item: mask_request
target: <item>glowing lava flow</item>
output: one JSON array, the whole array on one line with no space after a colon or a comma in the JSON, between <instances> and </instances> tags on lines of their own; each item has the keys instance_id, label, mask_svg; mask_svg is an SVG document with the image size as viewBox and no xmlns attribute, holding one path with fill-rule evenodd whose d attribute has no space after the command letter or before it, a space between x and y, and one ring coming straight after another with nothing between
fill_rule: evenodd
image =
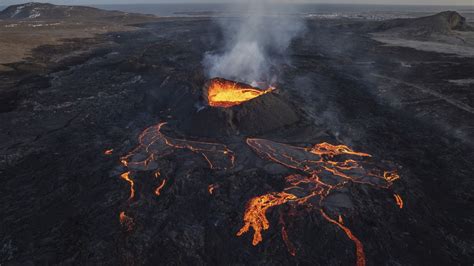
<instances>
[{"instance_id":1,"label":"glowing lava flow","mask_svg":"<svg viewBox=\"0 0 474 266\"><path fill-rule=\"evenodd\" d=\"M166 183L166 179L163 179L161 183L155 190L155 194L156 196L160 196L161 195L161 191L165 185Z\"/></svg>"},{"instance_id":2,"label":"glowing lava flow","mask_svg":"<svg viewBox=\"0 0 474 266\"><path fill-rule=\"evenodd\" d=\"M158 166L156 161L164 156L172 154L176 150L187 150L202 155L211 169L218 169L225 170L233 167L235 158L234 153L222 144L183 140L168 137L161 132L162 127L167 123L161 123L145 130L139 137L139 146L128 155L121 159L122 164L131 170L144 171L156 170Z\"/></svg>"},{"instance_id":3,"label":"glowing lava flow","mask_svg":"<svg viewBox=\"0 0 474 266\"><path fill-rule=\"evenodd\" d=\"M242 83L240 83L218 78L216 78L211 80L208 86L207 91L207 99L209 106L216 107L222 107L226 108L242 104L242 103L253 99L273 91L275 89L271 87L266 90L261 90Z\"/></svg>"},{"instance_id":4,"label":"glowing lava flow","mask_svg":"<svg viewBox=\"0 0 474 266\"><path fill-rule=\"evenodd\" d=\"M154 171L154 178L160 178L161 174L159 170L159 160L164 157L172 154L178 150L187 150L201 155L205 160L211 169L216 169L225 170L233 167L235 158L233 152L224 145L215 143L202 142L171 138L161 133L161 129L167 123L161 123L145 130L139 137L139 146L126 156L121 158L121 163L129 170L121 175L121 178L130 184L130 190L129 201L136 198L135 183L132 176L135 172L144 171ZM120 220L123 225L128 228L127 231L132 230L128 227L133 227L134 223L132 218L126 215L125 212L120 212ZM158 187L154 191L155 196L160 196L167 181L163 179Z\"/></svg>"},{"instance_id":5,"label":"glowing lava flow","mask_svg":"<svg viewBox=\"0 0 474 266\"><path fill-rule=\"evenodd\" d=\"M404 204L404 203L400 195L396 194L394 194L394 196L396 203L399 207L401 209L403 208Z\"/></svg>"},{"instance_id":6,"label":"glowing lava flow","mask_svg":"<svg viewBox=\"0 0 474 266\"><path fill-rule=\"evenodd\" d=\"M341 188L350 182L366 184L382 188L388 188L400 177L396 173L372 169L367 170L363 167L372 165L368 162L359 159L371 157L369 154L356 152L344 145L337 146L326 143L317 144L310 148L303 148L261 139L248 139L247 144L261 157L281 164L289 168L303 172L306 175L294 174L285 178L287 186L283 191L270 193L253 198L248 202L243 219L245 223L236 236L241 236L252 228L254 232L252 244L257 246L262 240L262 231L267 230L270 225L265 213L271 208L285 204L292 206L300 205L319 209L323 218L342 229L350 240L354 242L356 249L357 265L365 265L365 255L362 242L345 226L341 215L335 219L330 217L323 209L323 201L333 190ZM282 226L282 237L292 255L295 255L295 249L289 241L286 227Z\"/></svg>"},{"instance_id":7,"label":"glowing lava flow","mask_svg":"<svg viewBox=\"0 0 474 266\"><path fill-rule=\"evenodd\" d=\"M324 209L320 209L320 211L323 217L328 221L336 225L342 229L346 234L349 239L353 241L356 246L356 255L357 261L356 265L357 265L361 266L366 264L366 262L364 250L363 245L359 239L353 235L353 234L350 229L343 225L343 222L341 216L339 216L339 221L337 221L328 216L323 210Z\"/></svg>"},{"instance_id":8,"label":"glowing lava flow","mask_svg":"<svg viewBox=\"0 0 474 266\"><path fill-rule=\"evenodd\" d=\"M126 181L130 184L130 193L129 200L132 200L134 198L135 194L134 182L130 177L130 172L126 172L121 175L121 178Z\"/></svg>"},{"instance_id":9,"label":"glowing lava flow","mask_svg":"<svg viewBox=\"0 0 474 266\"><path fill-rule=\"evenodd\" d=\"M274 206L282 205L290 200L294 200L298 198L294 195L283 192L284 193L273 193L254 198L248 203L244 217L244 225L237 234L238 237L249 231L250 226L254 229L254 234L252 244L256 245L262 241L261 231L269 229L269 222L266 217L266 213L268 209Z\"/></svg>"},{"instance_id":10,"label":"glowing lava flow","mask_svg":"<svg viewBox=\"0 0 474 266\"><path fill-rule=\"evenodd\" d=\"M208 186L208 191L210 195L214 195L213 194L215 190L216 189L220 186L218 185L216 185L212 184Z\"/></svg>"}]
</instances>

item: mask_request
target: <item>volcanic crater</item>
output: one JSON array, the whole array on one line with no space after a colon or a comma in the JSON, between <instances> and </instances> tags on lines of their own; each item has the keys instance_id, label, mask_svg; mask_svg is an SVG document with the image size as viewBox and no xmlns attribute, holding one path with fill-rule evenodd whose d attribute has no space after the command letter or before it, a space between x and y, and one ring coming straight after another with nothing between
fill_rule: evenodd
<instances>
[{"instance_id":1,"label":"volcanic crater","mask_svg":"<svg viewBox=\"0 0 474 266\"><path fill-rule=\"evenodd\" d=\"M260 89L247 84L228 80L221 78L213 78L206 83L202 91L202 97L204 102L204 106L200 107L198 111L188 117L179 127L188 134L198 136L213 137L225 135L249 135L260 134L297 123L301 118L301 114L297 107L282 97L275 88L271 87L265 90Z\"/></svg>"}]
</instances>

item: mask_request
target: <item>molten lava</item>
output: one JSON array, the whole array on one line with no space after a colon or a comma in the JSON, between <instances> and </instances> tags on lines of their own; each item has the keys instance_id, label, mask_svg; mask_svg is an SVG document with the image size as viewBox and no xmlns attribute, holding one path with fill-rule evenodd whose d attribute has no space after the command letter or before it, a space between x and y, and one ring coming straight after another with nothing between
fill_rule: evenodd
<instances>
[{"instance_id":1,"label":"molten lava","mask_svg":"<svg viewBox=\"0 0 474 266\"><path fill-rule=\"evenodd\" d=\"M339 221L337 221L328 216L321 208L320 211L322 215L325 219L331 223L335 224L343 230L349 239L353 241L356 247L356 259L357 257L356 265L361 266L366 265L366 260L363 245L359 239L353 235L353 234L350 229L343 225L343 223L342 219L339 219ZM338 217L341 218L341 216Z\"/></svg>"},{"instance_id":2,"label":"molten lava","mask_svg":"<svg viewBox=\"0 0 474 266\"><path fill-rule=\"evenodd\" d=\"M155 194L156 196L160 196L161 195L161 191L165 185L166 183L166 179L163 179L161 183L155 190Z\"/></svg>"},{"instance_id":3,"label":"molten lava","mask_svg":"<svg viewBox=\"0 0 474 266\"><path fill-rule=\"evenodd\" d=\"M319 209L323 218L339 227L355 245L356 249L357 265L365 265L365 255L362 243L345 224L340 214L333 218L325 212L323 205L324 201L332 192L345 186L350 182L370 185L381 188L389 188L399 177L394 171L382 171L374 169L367 170L364 166L371 166L371 164L362 159L372 156L365 153L356 152L344 145L337 146L326 143L318 144L311 148L303 148L270 141L262 139L248 139L247 144L258 154L262 157L303 173L304 175L297 174L291 175L285 178L287 185L282 192L273 192L253 198L248 202L243 218L244 224L236 236L241 236L252 228L254 233L252 244L257 246L262 240L262 231L268 230L270 226L266 214L269 209L284 204L288 204L292 207L301 206ZM282 225L282 237L291 255L296 255L295 249L289 240L285 223L280 221ZM398 205L401 199L396 197Z\"/></svg>"},{"instance_id":4,"label":"molten lava","mask_svg":"<svg viewBox=\"0 0 474 266\"><path fill-rule=\"evenodd\" d=\"M294 146L263 139L247 139L247 143L260 157L282 165L297 172L285 178L286 186L280 191L272 192L252 198L248 201L243 218L243 224L236 236L241 236L253 229L252 245L257 245L264 240L262 233L270 228L270 222L267 217L267 213L275 207L285 205L289 207L285 213L281 207L280 214L281 236L291 255L295 257L297 249L291 242L285 217L290 217L302 210L317 210L325 220L344 232L347 238L354 242L357 265L361 266L367 264L363 244L349 228L350 220L335 211L325 210L324 203L327 196L351 183L365 184L387 190L400 176L394 171L379 170L370 160L372 156L366 153L357 152L344 145L334 145L327 143L320 143L308 148ZM161 169L166 161L162 160L180 150L187 151L201 155L211 169L227 170L234 167L235 154L223 144L193 141L168 137L160 131L166 123L161 123L145 130L139 137L139 146L126 156L121 159L121 163L128 169L120 177L130 184L129 201L136 200L139 191L135 191L135 182L140 181L135 174L141 171L152 171L154 179L162 179ZM209 103L216 104L210 106L227 107L237 105L249 99L245 91L240 93L245 96L229 102L229 98L209 94ZM123 211L119 214L120 222L126 231L131 231L135 225L135 220ZM239 88L235 89L238 83L224 83L219 79L209 87L209 93L213 91L213 86L224 87L230 86L232 90L247 90ZM155 196L160 196L168 181L163 178L154 190ZM399 208L403 208L403 201L399 194L394 194L395 201ZM215 194L218 185L210 184L207 189L210 195ZM254 98L268 92L260 91Z\"/></svg>"},{"instance_id":5,"label":"molten lava","mask_svg":"<svg viewBox=\"0 0 474 266\"><path fill-rule=\"evenodd\" d=\"M120 159L123 166L127 167L129 171L121 175L121 178L127 181L130 185L130 199L133 199L135 194L134 183L131 177L133 171L147 171L159 169L158 160L163 157L171 154L176 150L187 150L201 155L206 161L211 169L226 169L234 167L235 154L224 145L215 143L202 142L171 138L161 133L161 129L167 123L161 123L145 130L139 137L139 146L126 156ZM155 178L159 178L161 174L159 170L154 173Z\"/></svg>"},{"instance_id":6,"label":"molten lava","mask_svg":"<svg viewBox=\"0 0 474 266\"><path fill-rule=\"evenodd\" d=\"M261 231L269 229L269 222L266 217L266 213L268 209L274 206L282 205L290 200L295 200L297 197L294 195L287 193L283 192L281 193L274 193L268 194L258 197L251 199L247 206L246 211L244 217L244 225L237 234L238 237L249 231L250 227L252 227L254 231L254 234L252 243L254 246L260 243L262 239Z\"/></svg>"},{"instance_id":7,"label":"molten lava","mask_svg":"<svg viewBox=\"0 0 474 266\"><path fill-rule=\"evenodd\" d=\"M120 175L121 179L129 183L130 188L129 197L129 201L135 200L137 192L135 189L135 182L133 176L136 172L145 171L154 171L154 178L159 179L162 175L159 170L160 166L160 159L171 155L178 150L184 150L201 155L205 160L211 169L216 169L225 170L233 167L235 158L234 153L224 145L215 143L202 142L171 138L163 134L160 129L167 123L161 123L145 130L139 137L139 146L127 155L121 158L122 165L127 168L127 172ZM123 226L129 228L133 227L134 222L132 217L127 216L123 210L120 214L120 221ZM164 178L154 190L155 196L160 196L167 182Z\"/></svg>"},{"instance_id":8,"label":"molten lava","mask_svg":"<svg viewBox=\"0 0 474 266\"><path fill-rule=\"evenodd\" d=\"M208 186L208 191L210 195L214 195L213 194L215 190L216 189L220 186L218 185L212 184Z\"/></svg>"},{"instance_id":9,"label":"molten lava","mask_svg":"<svg viewBox=\"0 0 474 266\"><path fill-rule=\"evenodd\" d=\"M121 159L122 164L131 170L144 171L154 170L158 169L157 161L163 157L171 154L177 150L187 150L201 155L206 161L211 169L218 169L225 170L233 167L235 158L233 152L224 145L215 143L202 142L171 138L161 133L161 129L167 123L161 123L145 130L139 137L139 146L129 154Z\"/></svg>"},{"instance_id":10,"label":"molten lava","mask_svg":"<svg viewBox=\"0 0 474 266\"><path fill-rule=\"evenodd\" d=\"M130 177L130 172L126 172L121 175L121 178L126 181L130 184L130 193L129 200L131 200L133 199L135 195L134 182Z\"/></svg>"},{"instance_id":11,"label":"molten lava","mask_svg":"<svg viewBox=\"0 0 474 266\"><path fill-rule=\"evenodd\" d=\"M400 195L396 194L394 194L394 196L397 206L399 206L400 209L402 209L404 205L404 204L403 200Z\"/></svg>"},{"instance_id":12,"label":"molten lava","mask_svg":"<svg viewBox=\"0 0 474 266\"><path fill-rule=\"evenodd\" d=\"M119 215L120 222L123 227L124 227L127 232L132 231L134 226L134 222L133 218L130 217L125 214L126 213L122 211Z\"/></svg>"},{"instance_id":13,"label":"molten lava","mask_svg":"<svg viewBox=\"0 0 474 266\"><path fill-rule=\"evenodd\" d=\"M253 99L268 93L272 92L275 88L271 87L265 90L261 90L245 84L217 78L211 80L208 86L207 91L207 101L209 106L216 107L221 107L226 108L242 104L242 103Z\"/></svg>"}]
</instances>

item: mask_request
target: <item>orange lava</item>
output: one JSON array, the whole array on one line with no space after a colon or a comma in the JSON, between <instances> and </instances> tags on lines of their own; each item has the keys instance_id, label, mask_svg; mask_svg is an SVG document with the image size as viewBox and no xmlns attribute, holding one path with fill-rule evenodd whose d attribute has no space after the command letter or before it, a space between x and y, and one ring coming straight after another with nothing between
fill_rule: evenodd
<instances>
[{"instance_id":1,"label":"orange lava","mask_svg":"<svg viewBox=\"0 0 474 266\"><path fill-rule=\"evenodd\" d=\"M400 195L396 194L394 194L394 196L396 203L399 207L401 209L403 208L404 204L403 200Z\"/></svg>"},{"instance_id":2,"label":"orange lava","mask_svg":"<svg viewBox=\"0 0 474 266\"><path fill-rule=\"evenodd\" d=\"M330 217L321 209L321 213L324 218L331 223L335 224L343 230L349 239L353 241L356 246L356 265L358 266L362 266L366 265L365 253L364 250L362 242L352 233L350 229L345 226L339 220L339 222L335 220Z\"/></svg>"},{"instance_id":3,"label":"orange lava","mask_svg":"<svg viewBox=\"0 0 474 266\"><path fill-rule=\"evenodd\" d=\"M242 83L239 83L222 79L217 78L211 80L209 85L207 95L208 99L208 104L213 107L222 107L226 108L242 104L242 103L253 99L273 91L275 89L271 87L265 90L261 90Z\"/></svg>"},{"instance_id":4,"label":"orange lava","mask_svg":"<svg viewBox=\"0 0 474 266\"><path fill-rule=\"evenodd\" d=\"M211 196L214 192L214 190L218 188L220 186L212 184L208 186L208 191Z\"/></svg>"},{"instance_id":5,"label":"orange lava","mask_svg":"<svg viewBox=\"0 0 474 266\"><path fill-rule=\"evenodd\" d=\"M126 181L130 184L130 193L129 200L132 200L134 198L135 194L134 182L130 177L130 172L126 172L121 175L121 178Z\"/></svg>"},{"instance_id":6,"label":"orange lava","mask_svg":"<svg viewBox=\"0 0 474 266\"><path fill-rule=\"evenodd\" d=\"M166 183L166 179L163 179L161 183L155 190L155 194L156 196L160 196L161 192L161 191L165 185Z\"/></svg>"},{"instance_id":7,"label":"orange lava","mask_svg":"<svg viewBox=\"0 0 474 266\"><path fill-rule=\"evenodd\" d=\"M144 171L157 170L158 167L157 160L164 156L169 155L175 151L181 149L190 151L201 155L208 164L211 169L226 169L234 167L235 158L234 153L225 146L221 144L202 142L184 140L171 138L161 133L161 129L167 123L161 123L147 129L140 135L139 140L140 145L125 157L121 158L122 165L128 168L128 172L122 174L121 178L130 184L130 194L129 201L135 197L135 185L132 177L132 171ZM161 172L157 171L153 174L157 178L161 176ZM155 194L158 192L155 189Z\"/></svg>"},{"instance_id":8,"label":"orange lava","mask_svg":"<svg viewBox=\"0 0 474 266\"><path fill-rule=\"evenodd\" d=\"M133 218L130 217L126 215L124 211L122 211L119 215L120 222L123 227L124 227L127 232L130 231L132 231L134 226L134 222Z\"/></svg>"},{"instance_id":9,"label":"orange lava","mask_svg":"<svg viewBox=\"0 0 474 266\"><path fill-rule=\"evenodd\" d=\"M147 171L153 171L153 177L157 179L161 177L160 167L161 159L167 156L173 155L176 151L181 150L188 151L200 155L211 169L225 170L234 167L235 156L233 152L224 145L216 143L200 142L168 137L160 131L166 123L162 123L148 128L139 136L139 145L127 155L120 159L121 164L128 170L119 176L130 184L130 192L129 201L134 200L136 195L135 186L135 182L132 177L138 172ZM153 191L156 196L162 195L163 189L167 182L164 178L159 185ZM123 223L133 222L134 221L123 212L119 214Z\"/></svg>"},{"instance_id":10,"label":"orange lava","mask_svg":"<svg viewBox=\"0 0 474 266\"><path fill-rule=\"evenodd\" d=\"M397 173L392 171L393 172L386 172L388 171L384 172L384 179L388 180L390 182L396 181L396 180L400 179L400 177Z\"/></svg>"},{"instance_id":11,"label":"orange lava","mask_svg":"<svg viewBox=\"0 0 474 266\"><path fill-rule=\"evenodd\" d=\"M254 231L254 234L252 243L254 246L260 243L262 239L261 231L269 229L269 222L266 217L266 213L269 208L276 206L281 205L291 200L297 199L295 195L294 195L283 192L284 193L274 193L268 194L258 197L251 199L247 205L244 217L244 225L237 234L238 237L249 231L250 227L252 227Z\"/></svg>"},{"instance_id":12,"label":"orange lava","mask_svg":"<svg viewBox=\"0 0 474 266\"><path fill-rule=\"evenodd\" d=\"M160 124L147 128L139 137L139 146L126 156L121 159L122 164L132 170L141 171L155 170L158 168L156 161L162 157L172 154L176 150L187 150L201 155L206 161L211 169L219 169L223 170L231 168L234 166L235 157L233 152L224 145L215 143L202 142L171 138L165 135L161 132L162 128L167 123L160 123Z\"/></svg>"},{"instance_id":13,"label":"orange lava","mask_svg":"<svg viewBox=\"0 0 474 266\"><path fill-rule=\"evenodd\" d=\"M108 155L112 155L114 150L112 149L110 149L103 152L105 153L103 154Z\"/></svg>"},{"instance_id":14,"label":"orange lava","mask_svg":"<svg viewBox=\"0 0 474 266\"><path fill-rule=\"evenodd\" d=\"M371 155L365 153L357 152L354 151L348 147L344 145L334 145L324 142L326 143L316 144L310 151L311 153L316 154L321 156L324 155L328 155L332 157L333 156L345 154L358 156L361 157L371 157Z\"/></svg>"},{"instance_id":15,"label":"orange lava","mask_svg":"<svg viewBox=\"0 0 474 266\"><path fill-rule=\"evenodd\" d=\"M344 224L343 217L339 215L333 218L324 212L323 205L325 199L332 191L342 188L350 182L370 185L381 188L389 188L395 180L400 178L396 172L390 171L381 171L373 168L365 159L372 156L368 154L354 151L345 145L333 145L326 143L317 144L310 148L303 148L261 139L248 139L247 144L262 158L267 159L303 173L304 175L297 174L291 175L285 178L287 185L283 191L270 193L252 198L247 204L243 219L244 224L237 235L241 236L252 228L254 233L252 244L257 246L262 240L262 231L268 230L270 226L266 214L269 209L284 204L289 204L291 208L297 205L319 209L324 219L340 228L355 245L356 249L357 265L365 265L365 255L362 242ZM292 255L297 254L294 246L290 243L284 222L280 222L282 226L282 237ZM370 166L369 171L363 166Z\"/></svg>"}]
</instances>

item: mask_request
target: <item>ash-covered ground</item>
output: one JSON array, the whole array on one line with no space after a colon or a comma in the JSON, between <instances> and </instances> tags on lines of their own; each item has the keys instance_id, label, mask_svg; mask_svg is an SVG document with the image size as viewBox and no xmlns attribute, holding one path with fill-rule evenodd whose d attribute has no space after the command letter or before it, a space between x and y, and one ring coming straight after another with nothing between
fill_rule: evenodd
<instances>
[{"instance_id":1,"label":"ash-covered ground","mask_svg":"<svg viewBox=\"0 0 474 266\"><path fill-rule=\"evenodd\" d=\"M373 155L374 160L392 165L401 177L388 190L350 182L328 200L327 208L336 210L344 217L344 223L363 244L368 265L470 265L473 261L473 127L472 58L383 45L373 39L366 27L343 20L307 20L307 31L291 44L289 63L282 66L276 93L299 113L299 122L266 132L236 132L208 137L182 130L182 124L196 113L202 100L202 89L207 80L201 62L206 51L219 50L223 40L214 18L169 18L142 25L139 31L107 34L97 38L73 40L63 45L38 47L27 61L7 65L15 71L0 72L2 87L0 122L0 181L1 192L0 263L7 265L44 264L92 264L125 265L160 264L196 265L249 264L354 265L356 261L355 245L340 228L324 219L317 209L281 205L267 211L270 228L263 232L263 241L256 246L252 245L252 230L238 238L247 202L256 196L281 191L285 186L284 177L296 171L261 158L245 142L246 137L256 137L304 147L323 142L347 145L355 150ZM154 171L135 172L133 176L135 197L130 201L130 184L120 176L127 170L119 161L137 146L139 134L147 128L162 122L168 122L162 132L172 138L220 143L232 150L236 156L234 169L212 170L201 155L185 150L174 151L156 160L160 170L160 180L154 177ZM285 226L288 238L296 250L296 256L291 255L282 236L281 213L285 218ZM78 47L88 47L89 52L68 57ZM394 194L400 195L404 204L402 209L395 203ZM64 56L64 60L47 61L52 54ZM120 222L120 212L127 214L128 223ZM155 193L163 180L167 180L159 193Z\"/></svg>"}]
</instances>

